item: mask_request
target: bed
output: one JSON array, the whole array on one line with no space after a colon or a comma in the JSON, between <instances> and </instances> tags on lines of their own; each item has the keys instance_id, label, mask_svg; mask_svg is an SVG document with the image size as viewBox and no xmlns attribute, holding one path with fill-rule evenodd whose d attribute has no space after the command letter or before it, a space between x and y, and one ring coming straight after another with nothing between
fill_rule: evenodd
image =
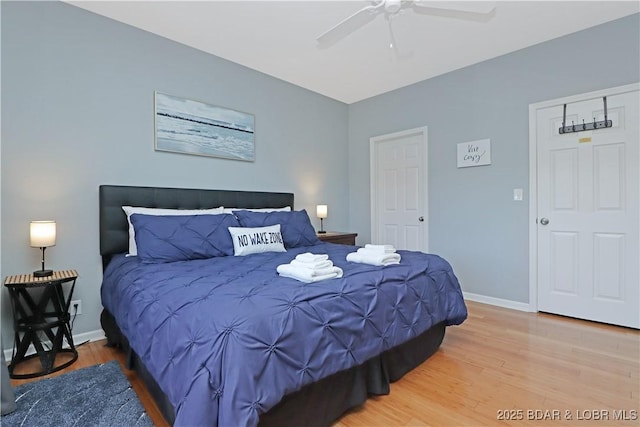
<instances>
[{"instance_id":1,"label":"bed","mask_svg":"<svg viewBox=\"0 0 640 427\"><path fill-rule=\"evenodd\" d=\"M402 263L384 267L346 262L346 255L357 247L320 242L308 235L310 224L306 212L293 210L294 195L285 193L117 186L100 186L100 249L104 270L101 294L104 309L100 319L109 343L125 350L130 368L137 370L168 422L177 425L239 426L244 425L329 425L348 409L362 404L371 395L389 393L389 384L426 360L440 347L447 326L463 323L467 314L459 284L449 264L439 256L401 250ZM174 260L174 246L168 258L149 260L149 250L143 225L187 224L208 227L215 216L216 228L228 234L228 221L244 220L240 227L272 224L252 223L280 218L286 251L256 253L245 256L192 255ZM305 252L325 254L345 272L341 278L313 283L304 283L277 275L276 267ZM150 218L146 215L134 215L140 234L134 239L144 243L137 257L125 256L129 249L129 222L121 206L133 206L187 210L232 207L241 209L233 215L208 215L206 219L188 216ZM244 209L290 207L290 213L255 213ZM223 234L213 234L207 239L218 242ZM230 253L219 245L212 250Z\"/></svg>"}]
</instances>

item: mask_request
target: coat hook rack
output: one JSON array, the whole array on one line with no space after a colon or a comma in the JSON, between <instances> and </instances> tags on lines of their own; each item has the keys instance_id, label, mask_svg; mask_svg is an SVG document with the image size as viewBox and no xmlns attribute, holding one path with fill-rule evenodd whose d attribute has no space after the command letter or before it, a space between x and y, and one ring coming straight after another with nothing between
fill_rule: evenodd
<instances>
[{"instance_id":1,"label":"coat hook rack","mask_svg":"<svg viewBox=\"0 0 640 427\"><path fill-rule=\"evenodd\" d=\"M567 104L564 104L563 115L562 127L559 129L559 133L562 134L586 131L599 129L608 128L612 127L612 120L608 120L607 103L606 95L604 98L603 96L604 110L604 120L596 121L595 117L593 118L593 122L585 123L584 121L580 124L575 124L572 120L572 124L568 126L566 124L566 118Z\"/></svg>"}]
</instances>

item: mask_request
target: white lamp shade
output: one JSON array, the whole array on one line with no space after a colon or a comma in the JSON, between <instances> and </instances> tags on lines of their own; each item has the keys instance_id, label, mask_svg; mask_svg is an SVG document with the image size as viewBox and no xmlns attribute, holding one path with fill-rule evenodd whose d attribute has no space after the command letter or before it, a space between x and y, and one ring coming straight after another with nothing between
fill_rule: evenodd
<instances>
[{"instance_id":1,"label":"white lamp shade","mask_svg":"<svg viewBox=\"0 0 640 427\"><path fill-rule=\"evenodd\" d=\"M326 205L317 205L317 217L320 218L327 218L328 214L328 206Z\"/></svg>"},{"instance_id":2,"label":"white lamp shade","mask_svg":"<svg viewBox=\"0 0 640 427\"><path fill-rule=\"evenodd\" d=\"M32 221L30 224L30 247L46 247L55 246L56 242L56 221Z\"/></svg>"}]
</instances>

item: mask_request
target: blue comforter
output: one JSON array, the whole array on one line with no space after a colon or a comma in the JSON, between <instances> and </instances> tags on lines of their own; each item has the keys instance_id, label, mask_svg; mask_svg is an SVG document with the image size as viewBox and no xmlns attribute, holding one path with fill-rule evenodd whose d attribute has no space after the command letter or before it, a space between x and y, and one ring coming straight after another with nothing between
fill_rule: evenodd
<instances>
[{"instance_id":1,"label":"blue comforter","mask_svg":"<svg viewBox=\"0 0 640 427\"><path fill-rule=\"evenodd\" d=\"M137 257L116 256L105 271L101 293L104 307L114 315L120 328L176 409L175 426L232 426L257 425L260 414L275 406L283 396L331 374L360 364L380 353L415 337L441 321L449 325L463 323L467 313L458 282L449 264L439 256L399 250L402 257L400 265L381 267L346 262L346 256L355 247L324 243L315 246L292 249L284 253L267 253L238 257L233 256L159 264L142 264ZM277 276L276 265L290 262L296 255L304 252L327 253L334 264L344 269L344 277L310 284Z\"/></svg>"}]
</instances>

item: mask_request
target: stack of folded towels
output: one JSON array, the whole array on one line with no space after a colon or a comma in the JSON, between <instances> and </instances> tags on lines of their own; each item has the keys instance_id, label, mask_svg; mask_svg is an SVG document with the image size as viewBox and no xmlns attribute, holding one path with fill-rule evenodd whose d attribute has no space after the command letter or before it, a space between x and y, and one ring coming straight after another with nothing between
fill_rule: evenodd
<instances>
[{"instance_id":1,"label":"stack of folded towels","mask_svg":"<svg viewBox=\"0 0 640 427\"><path fill-rule=\"evenodd\" d=\"M309 252L297 255L289 264L278 265L277 270L280 276L286 277L298 280L302 282L309 283L330 279L342 277L343 273L342 269L333 265L327 254L313 254Z\"/></svg>"},{"instance_id":2,"label":"stack of folded towels","mask_svg":"<svg viewBox=\"0 0 640 427\"><path fill-rule=\"evenodd\" d=\"M346 256L346 260L352 262L369 264L377 266L385 266L395 264L399 264L401 260L401 256L396 251L392 245L380 245L366 244L364 248L359 248L356 252L350 253Z\"/></svg>"}]
</instances>

